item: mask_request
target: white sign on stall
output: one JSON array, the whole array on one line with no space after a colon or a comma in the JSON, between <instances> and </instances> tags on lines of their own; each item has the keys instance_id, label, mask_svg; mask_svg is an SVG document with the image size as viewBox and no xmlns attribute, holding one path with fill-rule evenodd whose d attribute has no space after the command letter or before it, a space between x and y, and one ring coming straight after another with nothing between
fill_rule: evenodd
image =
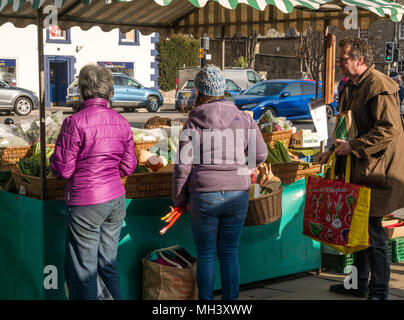
<instances>
[{"instance_id":1,"label":"white sign on stall","mask_svg":"<svg viewBox=\"0 0 404 320\"><path fill-rule=\"evenodd\" d=\"M310 103L309 104L310 112L320 141L327 141L328 137L328 123L327 119L326 106L324 102L324 100L317 100Z\"/></svg>"}]
</instances>

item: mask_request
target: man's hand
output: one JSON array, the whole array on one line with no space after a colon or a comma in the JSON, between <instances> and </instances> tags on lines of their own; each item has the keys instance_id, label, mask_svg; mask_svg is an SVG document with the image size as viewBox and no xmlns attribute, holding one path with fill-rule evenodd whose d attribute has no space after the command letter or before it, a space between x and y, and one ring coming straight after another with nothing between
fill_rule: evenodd
<instances>
[{"instance_id":1,"label":"man's hand","mask_svg":"<svg viewBox=\"0 0 404 320\"><path fill-rule=\"evenodd\" d=\"M321 164L326 164L328 162L330 155L331 157L332 152L331 151L327 151L322 153L318 156L317 161Z\"/></svg>"},{"instance_id":2,"label":"man's hand","mask_svg":"<svg viewBox=\"0 0 404 320\"><path fill-rule=\"evenodd\" d=\"M336 139L335 141L338 146L337 148L336 146L335 153L338 155L346 155L351 153L352 151L348 140Z\"/></svg>"}]
</instances>

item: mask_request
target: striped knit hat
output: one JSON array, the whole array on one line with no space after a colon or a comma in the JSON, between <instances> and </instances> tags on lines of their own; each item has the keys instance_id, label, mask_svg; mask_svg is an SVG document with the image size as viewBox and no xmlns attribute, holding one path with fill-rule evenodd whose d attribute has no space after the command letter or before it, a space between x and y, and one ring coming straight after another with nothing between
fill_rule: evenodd
<instances>
[{"instance_id":1,"label":"striped knit hat","mask_svg":"<svg viewBox=\"0 0 404 320\"><path fill-rule=\"evenodd\" d=\"M197 89L203 94L209 96L219 96L224 95L225 87L225 80L222 71L217 67L213 65L207 65L199 71L196 75L194 80L194 84Z\"/></svg>"}]
</instances>

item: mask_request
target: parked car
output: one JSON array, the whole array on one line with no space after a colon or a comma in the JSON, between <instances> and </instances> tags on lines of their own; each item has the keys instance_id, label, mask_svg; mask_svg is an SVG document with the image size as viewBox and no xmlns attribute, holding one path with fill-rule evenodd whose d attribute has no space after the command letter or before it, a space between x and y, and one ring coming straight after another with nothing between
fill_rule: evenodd
<instances>
[{"instance_id":1,"label":"parked car","mask_svg":"<svg viewBox=\"0 0 404 320\"><path fill-rule=\"evenodd\" d=\"M263 112L270 109L274 116L285 117L290 120L298 120L311 119L310 109L308 105L315 96L316 85L315 81L309 80L279 79L275 80L269 80L258 83L239 95L234 96L236 105L241 109L252 111L254 119L258 120ZM332 117L337 113L337 102L335 99L332 103L326 107L328 119ZM319 98L321 98L321 86L319 86Z\"/></svg>"},{"instance_id":2,"label":"parked car","mask_svg":"<svg viewBox=\"0 0 404 320\"><path fill-rule=\"evenodd\" d=\"M7 114L14 112L19 116L24 116L29 114L33 109L37 109L39 106L39 100L35 92L25 89L17 87L11 86L7 83L0 80L0 113Z\"/></svg>"},{"instance_id":3,"label":"parked car","mask_svg":"<svg viewBox=\"0 0 404 320\"><path fill-rule=\"evenodd\" d=\"M194 80L187 80L181 89L177 92L175 102L175 107L179 112L182 106L190 107L193 105L195 98L195 93ZM233 101L232 97L239 94L243 91L233 80L227 79L226 80L225 98Z\"/></svg>"},{"instance_id":4,"label":"parked car","mask_svg":"<svg viewBox=\"0 0 404 320\"><path fill-rule=\"evenodd\" d=\"M234 81L237 86L243 90L247 89L256 83L262 81L261 76L255 71L251 69L245 68L232 67L234 68L224 68L224 74L225 78ZM195 78L196 74L200 69L200 67L188 67L182 68L177 72L176 84L176 88L177 92L183 87L186 82Z\"/></svg>"},{"instance_id":5,"label":"parked car","mask_svg":"<svg viewBox=\"0 0 404 320\"><path fill-rule=\"evenodd\" d=\"M145 87L136 80L122 73L114 73L114 95L111 102L113 108L121 107L126 111L133 111L137 108L145 108L150 112L156 112L163 103L163 97L159 91L155 89ZM81 98L78 86L78 78L77 76L67 89L66 104L74 109L78 107L81 102Z\"/></svg>"}]
</instances>

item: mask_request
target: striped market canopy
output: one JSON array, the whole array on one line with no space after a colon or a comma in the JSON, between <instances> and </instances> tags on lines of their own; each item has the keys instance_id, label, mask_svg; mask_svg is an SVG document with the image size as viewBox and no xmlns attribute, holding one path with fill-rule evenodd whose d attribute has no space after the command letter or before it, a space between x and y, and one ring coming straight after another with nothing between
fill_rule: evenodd
<instances>
[{"instance_id":1,"label":"striped market canopy","mask_svg":"<svg viewBox=\"0 0 404 320\"><path fill-rule=\"evenodd\" d=\"M57 10L59 28L66 29L75 26L79 26L85 30L97 25L105 32L119 27L123 33L135 28L144 34L149 34L156 31L163 36L167 36L173 33L190 33L197 37L205 33L212 37L219 37L223 31L226 36L232 36L236 33L243 35L249 35L253 29L263 35L272 28L284 34L291 26L298 31L304 31L309 25L320 32L328 25L334 25L343 30L345 21L351 11L344 12L345 6L355 6L358 14L358 28L367 29L376 19L389 18L395 22L401 21L404 11L404 7L400 4L385 0L346 0L342 1L324 0L156 0L136 0L131 1L97 0L0 0L0 25L10 22L19 28L36 23L37 9L43 7L46 16L48 5L53 5Z\"/></svg>"}]
</instances>

